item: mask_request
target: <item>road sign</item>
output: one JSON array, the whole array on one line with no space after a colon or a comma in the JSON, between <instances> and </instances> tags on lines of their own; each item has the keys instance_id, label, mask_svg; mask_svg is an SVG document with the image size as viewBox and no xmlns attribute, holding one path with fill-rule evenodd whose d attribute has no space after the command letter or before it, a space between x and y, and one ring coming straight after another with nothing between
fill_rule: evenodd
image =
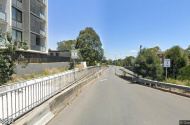
<instances>
[{"instance_id":1,"label":"road sign","mask_svg":"<svg viewBox=\"0 0 190 125\"><path fill-rule=\"evenodd\" d=\"M170 67L170 59L164 59L164 67Z\"/></svg>"},{"instance_id":2,"label":"road sign","mask_svg":"<svg viewBox=\"0 0 190 125\"><path fill-rule=\"evenodd\" d=\"M71 59L78 59L78 51L76 50L72 50L71 53Z\"/></svg>"}]
</instances>

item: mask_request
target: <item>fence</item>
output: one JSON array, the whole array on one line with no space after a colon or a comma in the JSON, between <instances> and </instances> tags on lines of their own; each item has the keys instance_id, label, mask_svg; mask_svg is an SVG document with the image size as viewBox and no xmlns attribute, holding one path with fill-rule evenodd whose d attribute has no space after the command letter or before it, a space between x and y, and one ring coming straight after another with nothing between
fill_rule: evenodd
<instances>
[{"instance_id":1,"label":"fence","mask_svg":"<svg viewBox=\"0 0 190 125\"><path fill-rule=\"evenodd\" d=\"M20 54L25 57L25 61L27 61L29 63L44 63L59 62L68 62L70 61L70 57L54 56L49 55L45 54L30 53L26 52L21 52L17 51L13 56L13 59L16 60L17 60Z\"/></svg>"},{"instance_id":2,"label":"fence","mask_svg":"<svg viewBox=\"0 0 190 125\"><path fill-rule=\"evenodd\" d=\"M41 78L12 84L5 86L0 87L1 92L0 93L0 123L5 124L10 124L14 122L14 121L37 106L44 102L50 98L76 82L84 78L85 77L91 76L92 74L96 73L101 70L101 67L91 67L81 70L73 71L75 70L70 70L66 72Z\"/></svg>"}]
</instances>

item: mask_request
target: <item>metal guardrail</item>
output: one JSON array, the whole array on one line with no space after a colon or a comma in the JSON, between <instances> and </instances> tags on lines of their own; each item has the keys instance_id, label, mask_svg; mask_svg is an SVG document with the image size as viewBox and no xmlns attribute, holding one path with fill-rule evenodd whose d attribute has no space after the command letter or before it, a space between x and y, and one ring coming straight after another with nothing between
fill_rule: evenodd
<instances>
[{"instance_id":1,"label":"metal guardrail","mask_svg":"<svg viewBox=\"0 0 190 125\"><path fill-rule=\"evenodd\" d=\"M33 109L37 106L41 104L55 95L59 93L78 81L79 81L84 78L92 75L101 71L101 67L88 67L88 68L81 70L71 70L53 75L27 81L16 83L9 85L1 87L3 91L2 87L7 89L2 92L0 90L0 123L5 124L10 124L14 122L14 121Z\"/></svg>"},{"instance_id":2,"label":"metal guardrail","mask_svg":"<svg viewBox=\"0 0 190 125\"><path fill-rule=\"evenodd\" d=\"M127 74L131 75L131 77L133 80L133 82L138 82L142 84L149 84L151 87L151 85L155 85L156 88L157 86L158 85L168 87L170 88L170 92L172 88L179 89L183 90L188 91L190 92L190 87L186 86L173 84L171 83L167 83L156 81L151 80L139 77L137 77L129 73ZM125 71L123 69L120 70Z\"/></svg>"},{"instance_id":3,"label":"metal guardrail","mask_svg":"<svg viewBox=\"0 0 190 125\"><path fill-rule=\"evenodd\" d=\"M158 85L168 87L170 88L170 92L172 87L173 88L174 88L183 90L188 91L190 92L190 87L186 86L173 84L171 83L167 83L156 81L146 79L142 78L133 78L134 83L135 82L138 82L142 84L149 84L150 86L153 85L157 86Z\"/></svg>"}]
</instances>

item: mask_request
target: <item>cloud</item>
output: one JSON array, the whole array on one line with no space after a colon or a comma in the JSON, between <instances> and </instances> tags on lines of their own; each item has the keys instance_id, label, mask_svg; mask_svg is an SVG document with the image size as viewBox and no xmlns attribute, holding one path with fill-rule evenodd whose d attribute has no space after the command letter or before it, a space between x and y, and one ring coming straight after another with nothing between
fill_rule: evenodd
<instances>
[{"instance_id":1,"label":"cloud","mask_svg":"<svg viewBox=\"0 0 190 125\"><path fill-rule=\"evenodd\" d=\"M136 53L138 51L134 50L131 50L130 53Z\"/></svg>"}]
</instances>

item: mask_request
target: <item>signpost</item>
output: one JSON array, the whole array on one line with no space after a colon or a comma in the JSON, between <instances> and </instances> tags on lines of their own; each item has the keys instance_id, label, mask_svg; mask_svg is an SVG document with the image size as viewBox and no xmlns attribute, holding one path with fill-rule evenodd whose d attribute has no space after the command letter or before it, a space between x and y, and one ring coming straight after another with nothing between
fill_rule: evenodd
<instances>
[{"instance_id":1,"label":"signpost","mask_svg":"<svg viewBox=\"0 0 190 125\"><path fill-rule=\"evenodd\" d=\"M73 59L74 61L74 80L75 78L75 61L77 58L78 60L78 50L72 50L71 53L71 59Z\"/></svg>"},{"instance_id":2,"label":"signpost","mask_svg":"<svg viewBox=\"0 0 190 125\"><path fill-rule=\"evenodd\" d=\"M171 61L170 63L170 59L164 59L164 67L166 67L166 81L167 79L167 68L170 67Z\"/></svg>"}]
</instances>

